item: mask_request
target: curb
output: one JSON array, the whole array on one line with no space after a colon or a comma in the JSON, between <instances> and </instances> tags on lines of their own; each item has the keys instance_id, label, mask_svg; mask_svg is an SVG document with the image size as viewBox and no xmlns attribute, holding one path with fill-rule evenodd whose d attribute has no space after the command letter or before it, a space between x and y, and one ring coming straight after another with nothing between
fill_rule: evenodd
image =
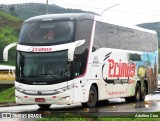
<instances>
[{"instance_id":1,"label":"curb","mask_svg":"<svg viewBox=\"0 0 160 121\"><path fill-rule=\"evenodd\" d=\"M5 107L14 106L18 106L19 104L14 103L16 102L5 102L7 103L3 102L5 103L0 103L0 107Z\"/></svg>"}]
</instances>

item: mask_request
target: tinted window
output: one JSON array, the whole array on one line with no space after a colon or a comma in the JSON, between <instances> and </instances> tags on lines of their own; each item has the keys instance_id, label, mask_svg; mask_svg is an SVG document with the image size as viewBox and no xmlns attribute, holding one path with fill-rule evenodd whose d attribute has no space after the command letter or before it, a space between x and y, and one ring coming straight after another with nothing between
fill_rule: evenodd
<instances>
[{"instance_id":1,"label":"tinted window","mask_svg":"<svg viewBox=\"0 0 160 121\"><path fill-rule=\"evenodd\" d=\"M132 29L128 29L128 46L127 50L135 50L135 51L140 49L138 45L139 43L139 39L138 35L139 35L137 30Z\"/></svg>"},{"instance_id":2,"label":"tinted window","mask_svg":"<svg viewBox=\"0 0 160 121\"><path fill-rule=\"evenodd\" d=\"M94 40L94 49L97 49L104 46L108 46L105 44L109 44L106 42L109 42L105 39L107 39L106 36L106 32L105 34L106 28L105 26L107 25L105 23L97 22L96 25L95 33Z\"/></svg>"},{"instance_id":3,"label":"tinted window","mask_svg":"<svg viewBox=\"0 0 160 121\"><path fill-rule=\"evenodd\" d=\"M117 31L118 35L118 39L117 37L118 43L118 49L128 49L129 43L128 33L128 29L123 27L119 27L119 25L117 29L118 29L118 33Z\"/></svg>"},{"instance_id":4,"label":"tinted window","mask_svg":"<svg viewBox=\"0 0 160 121\"><path fill-rule=\"evenodd\" d=\"M157 35L152 35L152 50L154 53L157 49L158 43L157 44L158 40Z\"/></svg>"},{"instance_id":5,"label":"tinted window","mask_svg":"<svg viewBox=\"0 0 160 121\"><path fill-rule=\"evenodd\" d=\"M119 47L118 37L117 39L118 34L117 30L117 26L112 25L108 24L106 24L106 38L107 44L106 42L106 47L111 48L119 48L118 45Z\"/></svg>"},{"instance_id":6,"label":"tinted window","mask_svg":"<svg viewBox=\"0 0 160 121\"><path fill-rule=\"evenodd\" d=\"M142 31L128 28L115 25L113 25L105 23L100 22L96 22L95 33L93 47L96 48L92 51L94 51L97 49L104 47L109 48L122 49L127 50L140 51L149 52L153 52L157 50L157 39L155 34L154 36L154 34Z\"/></svg>"},{"instance_id":7,"label":"tinted window","mask_svg":"<svg viewBox=\"0 0 160 121\"><path fill-rule=\"evenodd\" d=\"M95 33L94 39L93 48L95 48L95 50L100 48L102 47L113 48L117 48L119 44L118 45L117 34L117 26L112 25L100 22L96 22Z\"/></svg>"},{"instance_id":8,"label":"tinted window","mask_svg":"<svg viewBox=\"0 0 160 121\"><path fill-rule=\"evenodd\" d=\"M70 76L70 65L68 62L68 51L66 50L64 51L60 51L49 53L31 53L21 52L17 52L17 65L16 71L17 81L20 81L24 83L31 84L34 82L38 81L41 82L41 81L52 84L58 83L69 80Z\"/></svg>"},{"instance_id":9,"label":"tinted window","mask_svg":"<svg viewBox=\"0 0 160 121\"><path fill-rule=\"evenodd\" d=\"M80 40L85 39L85 43L84 44L80 46L75 49L74 60L74 75L75 77L81 75L85 72L87 63L88 54L90 43L92 29L93 25L93 21L91 20L80 20L82 21L78 21L77 24L76 36L76 40Z\"/></svg>"},{"instance_id":10,"label":"tinted window","mask_svg":"<svg viewBox=\"0 0 160 121\"><path fill-rule=\"evenodd\" d=\"M57 44L70 42L72 39L74 31L74 22L72 21L43 21L39 22L27 22L23 24L22 28L20 33L19 44L23 44L30 45L28 44L34 45L38 45L53 44Z\"/></svg>"}]
</instances>

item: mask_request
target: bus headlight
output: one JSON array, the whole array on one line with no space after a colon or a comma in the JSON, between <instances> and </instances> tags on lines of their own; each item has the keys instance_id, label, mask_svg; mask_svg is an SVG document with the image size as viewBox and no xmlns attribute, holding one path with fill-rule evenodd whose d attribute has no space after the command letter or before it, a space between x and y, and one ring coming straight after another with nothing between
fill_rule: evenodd
<instances>
[{"instance_id":1,"label":"bus headlight","mask_svg":"<svg viewBox=\"0 0 160 121\"><path fill-rule=\"evenodd\" d=\"M18 92L22 92L21 93L25 91L25 90L22 89L18 87L15 87L15 88Z\"/></svg>"},{"instance_id":2,"label":"bus headlight","mask_svg":"<svg viewBox=\"0 0 160 121\"><path fill-rule=\"evenodd\" d=\"M68 101L70 100L70 97L68 96L64 98Z\"/></svg>"},{"instance_id":3,"label":"bus headlight","mask_svg":"<svg viewBox=\"0 0 160 121\"><path fill-rule=\"evenodd\" d=\"M74 84L69 85L68 86L55 90L58 91L60 93L65 92L63 91L67 91L73 88L74 86Z\"/></svg>"},{"instance_id":4,"label":"bus headlight","mask_svg":"<svg viewBox=\"0 0 160 121\"><path fill-rule=\"evenodd\" d=\"M66 96L61 98L63 100L69 101L70 100L70 96Z\"/></svg>"}]
</instances>

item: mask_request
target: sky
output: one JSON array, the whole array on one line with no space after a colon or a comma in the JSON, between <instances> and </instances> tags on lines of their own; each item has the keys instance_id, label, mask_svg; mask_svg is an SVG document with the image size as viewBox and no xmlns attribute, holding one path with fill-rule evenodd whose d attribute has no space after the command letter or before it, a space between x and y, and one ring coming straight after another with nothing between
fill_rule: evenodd
<instances>
[{"instance_id":1,"label":"sky","mask_svg":"<svg viewBox=\"0 0 160 121\"><path fill-rule=\"evenodd\" d=\"M92 11L106 18L107 20L112 22L125 24L134 25L142 23L155 22L160 22L160 0L48 0L49 5L50 4L55 4L66 8L81 9L87 11ZM0 0L0 4L9 4L26 3L30 2L35 3L42 3L46 4L46 2L47 0Z\"/></svg>"}]
</instances>

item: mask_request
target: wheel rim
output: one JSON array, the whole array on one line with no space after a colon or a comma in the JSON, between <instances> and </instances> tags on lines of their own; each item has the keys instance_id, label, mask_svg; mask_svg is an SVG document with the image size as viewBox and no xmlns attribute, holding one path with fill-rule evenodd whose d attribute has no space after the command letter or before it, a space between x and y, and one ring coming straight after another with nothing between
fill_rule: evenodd
<instances>
[{"instance_id":1,"label":"wheel rim","mask_svg":"<svg viewBox=\"0 0 160 121\"><path fill-rule=\"evenodd\" d=\"M95 92L94 91L90 91L89 94L89 101L90 103L94 103L95 101L95 97L96 99L95 94Z\"/></svg>"},{"instance_id":2,"label":"wheel rim","mask_svg":"<svg viewBox=\"0 0 160 121\"><path fill-rule=\"evenodd\" d=\"M144 84L142 91L142 97L144 98L146 95L146 86Z\"/></svg>"}]
</instances>

